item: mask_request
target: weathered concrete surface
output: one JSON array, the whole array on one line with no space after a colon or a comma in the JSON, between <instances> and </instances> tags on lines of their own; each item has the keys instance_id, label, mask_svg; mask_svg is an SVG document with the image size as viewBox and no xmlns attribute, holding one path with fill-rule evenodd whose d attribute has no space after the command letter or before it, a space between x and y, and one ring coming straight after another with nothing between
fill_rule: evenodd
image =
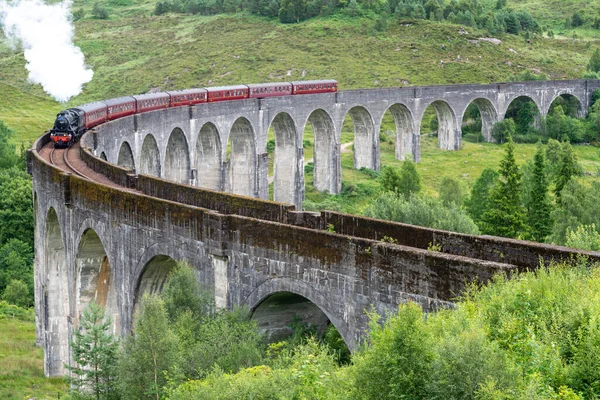
<instances>
[{"instance_id":1,"label":"weathered concrete surface","mask_svg":"<svg viewBox=\"0 0 600 400\"><path fill-rule=\"evenodd\" d=\"M80 155L89 167L129 190L118 189L69 175L44 161L37 152L48 140L47 134L35 143L29 165L33 178L35 213L35 267L36 329L39 343L44 347L46 375L64 374L63 363L70 363L68 343L84 306L93 298L105 305L114 319L114 331L123 334L129 332L136 303L143 294L160 292L175 261L185 258L196 269L199 281L214 294L219 307L248 306L261 318L261 304L277 306L278 293L292 293L308 300L335 325L350 348L355 349L368 324L364 310L371 307L384 314L408 299L418 302L428 311L448 304L471 279L487 280L497 272L537 266L539 256L545 259L564 258L583 253L597 260L600 254L497 238L463 235L333 213L297 213L291 205L258 200L267 196L266 133L272 123L278 135L276 154L278 198L297 203L303 195L302 138L305 124L312 123L315 134L315 182L321 189L335 192L340 186L339 161L341 122L349 112L355 122L355 135L372 144L356 152L356 162L377 166L379 124L385 111L390 108L398 126L417 135L423 110L433 102L439 115L448 120L441 142L451 149L463 111L473 100L490 108L485 99L503 116L510 100L528 92L544 111L552 98L564 91L579 96L587 108L592 81L569 82L496 85L393 89L234 102L156 112L115 121L84 135ZM400 150L418 150L418 140L401 140ZM238 196L202 189L198 183L217 189L227 190L245 195ZM444 253L425 250L430 243L440 244ZM128 145L133 155L133 165L126 165ZM380 241L385 236L396 238L396 244ZM323 231L328 224L333 224L337 233ZM98 158L103 153L111 164ZM205 165L209 175L201 176ZM120 157L124 167L117 166Z\"/></svg>"},{"instance_id":2,"label":"weathered concrete surface","mask_svg":"<svg viewBox=\"0 0 600 400\"><path fill-rule=\"evenodd\" d=\"M503 118L511 102L524 95L536 103L541 115L546 115L553 101L560 95L572 95L581 103L580 112L583 116L587 111L593 91L600 86L598 81L577 80L573 81L540 81L477 85L461 85L357 90L315 95L278 97L208 104L156 111L121 119L98 128L93 150L98 157L104 153L109 161L148 174L208 188L264 199L268 198L268 163L266 148L268 130L272 126L275 132L274 192L275 200L301 206L304 195L303 141L305 129L310 123L314 133L314 185L319 190L337 194L341 189L340 138L344 119L349 115L354 125L354 164L357 169L363 167L376 170L380 168L379 131L385 112L391 112L396 125L396 158L402 160L409 156L418 162L420 158L420 126L425 110L432 105L439 119L439 148L454 151L461 147L461 127L464 114L470 103L478 106L482 119L482 135L490 142L492 125ZM124 161L123 148L125 142L131 149L133 160Z\"/></svg>"}]
</instances>

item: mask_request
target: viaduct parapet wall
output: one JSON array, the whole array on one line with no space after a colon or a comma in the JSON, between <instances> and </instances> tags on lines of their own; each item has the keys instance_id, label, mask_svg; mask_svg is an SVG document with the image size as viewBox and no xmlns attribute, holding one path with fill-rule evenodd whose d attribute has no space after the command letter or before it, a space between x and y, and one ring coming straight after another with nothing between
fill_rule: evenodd
<instances>
[{"instance_id":1,"label":"viaduct parapet wall","mask_svg":"<svg viewBox=\"0 0 600 400\"><path fill-rule=\"evenodd\" d=\"M373 138L384 111L395 105L405 105L417 117L433 101L443 101L455 116L462 115L468 104L487 92L500 113L508 106L506 102L527 90L543 111L552 97L568 91L588 105L590 85L587 81L558 82L553 90L550 82L508 85L510 96L503 85L372 90L310 96L305 99L288 98L225 103L148 113L107 123L84 135L78 156L89 169L109 179L110 185L72 175L49 163L42 153L50 137L43 135L30 152L28 165L33 177L35 224L35 269L36 327L38 343L44 347L46 375L64 375L64 364L70 364L69 343L84 308L92 299L105 306L114 320L113 331L122 336L130 331L136 304L144 293L160 293L176 260L187 260L196 269L198 280L213 293L218 307L246 306L255 311L268 297L281 292L293 293L309 300L335 325L350 348L355 349L368 325L365 310L373 307L383 315L407 300L417 301L426 311L447 306L461 293L465 284L475 279L485 281L496 273L536 267L541 259L547 261L583 255L600 261L600 254L494 237L470 236L330 212L312 213L299 211L293 204L302 197L302 135L286 136L291 130L302 133L307 121L312 123L315 136L315 165L317 170L319 146L326 144L335 178L322 175L320 179L339 183L339 125L349 111L355 121L373 122ZM289 204L266 201L267 179L266 134L272 124L280 147L291 141L293 163L276 167L275 183L285 184ZM225 162L226 147L219 145L231 139L231 157ZM453 148L460 145L457 122L455 132ZM377 138L372 140L373 155L377 155ZM440 252L426 250L433 244L439 245ZM277 178L283 170L296 173ZM323 134L333 141L322 142Z\"/></svg>"}]
</instances>

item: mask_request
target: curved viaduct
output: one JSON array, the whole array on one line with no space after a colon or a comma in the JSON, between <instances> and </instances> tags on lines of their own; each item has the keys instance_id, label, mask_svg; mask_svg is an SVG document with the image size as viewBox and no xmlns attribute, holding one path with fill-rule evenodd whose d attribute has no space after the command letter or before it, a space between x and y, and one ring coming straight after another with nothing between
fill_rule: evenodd
<instances>
[{"instance_id":1,"label":"curved viaduct","mask_svg":"<svg viewBox=\"0 0 600 400\"><path fill-rule=\"evenodd\" d=\"M135 306L142 294L160 292L176 260L187 259L197 272L199 281L213 293L218 307L246 306L273 325L296 305L276 300L281 293L291 293L309 303L324 319L335 325L350 348L355 349L368 324L364 310L373 307L382 314L409 300L418 301L427 311L450 303L472 279L486 280L498 272L538 266L540 257L545 260L569 258L576 252L600 260L600 254L495 237L464 235L331 212L311 213L296 210L304 195L303 134L306 124L312 124L315 142L315 187L335 193L340 190L340 139L342 120L350 113L355 131L355 166L379 169L379 129L385 111L390 110L397 124L397 158L409 153L419 160L419 123L427 106L434 105L440 124L440 148L459 149L462 115L473 101L481 111L486 138L493 123L503 117L511 101L520 96L530 97L544 115L555 98L566 93L579 99L582 113L587 110L593 90L600 85L595 81L546 81L489 85L466 85L349 91L336 93L214 103L162 110L119 119L96 127L71 149L52 152L48 134L41 137L29 152L28 166L33 178L35 225L35 285L37 342L44 347L46 376L65 374L64 363L71 363L69 342L83 309L92 299L104 305L114 320L114 333L124 334L130 330ZM272 126L275 132L275 198L283 203L268 201L267 131ZM439 245L440 251L428 251L432 244Z\"/></svg>"}]
</instances>

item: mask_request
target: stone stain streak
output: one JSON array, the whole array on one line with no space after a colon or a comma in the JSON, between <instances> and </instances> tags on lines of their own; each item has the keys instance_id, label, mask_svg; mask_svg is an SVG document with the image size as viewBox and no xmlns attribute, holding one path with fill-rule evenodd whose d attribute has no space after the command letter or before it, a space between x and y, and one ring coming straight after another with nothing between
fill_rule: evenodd
<instances>
[{"instance_id":1,"label":"stone stain streak","mask_svg":"<svg viewBox=\"0 0 600 400\"><path fill-rule=\"evenodd\" d=\"M450 150L459 148L462 117L469 104L476 102L486 125L503 115L511 100L523 94L534 98L542 109L560 93L576 96L586 111L592 91L600 84L594 81L566 81L367 90L206 104L127 117L97 127L82 137L78 163L94 181L67 174L48 162L49 135L41 136L27 156L35 194L35 287L36 331L45 355L45 373L49 376L63 375L70 360L68 341L78 324L79 314L92 299L106 305L115 322L114 331L122 335L130 331L136 304L144 293L160 293L176 260L188 260L195 270L199 281L214 293L218 307L249 306L263 328L275 337L285 332L285 325L275 323L275 319L289 320L291 310L321 324L334 323L351 350L356 349L368 325L365 310L372 308L383 314L405 301L416 301L427 311L449 306L471 280L486 281L496 273L537 267L540 260L566 259L581 254L600 261L600 254L503 238L465 235L331 212L313 213L297 210L303 199L302 137L306 124L312 124L315 137L314 177L317 188L336 194L341 189L340 138L343 119L350 113L354 124L356 165L378 168L379 129L384 113L390 110L396 123L397 158L413 154L418 161L420 118L427 106L433 105L440 118L440 144ZM268 160L266 156L267 133L271 124L276 134L275 165L275 197L290 204L268 201ZM230 161L226 160L228 140L231 144ZM427 251L432 243L442 251ZM383 242L385 236L396 239L394 243Z\"/></svg>"}]
</instances>

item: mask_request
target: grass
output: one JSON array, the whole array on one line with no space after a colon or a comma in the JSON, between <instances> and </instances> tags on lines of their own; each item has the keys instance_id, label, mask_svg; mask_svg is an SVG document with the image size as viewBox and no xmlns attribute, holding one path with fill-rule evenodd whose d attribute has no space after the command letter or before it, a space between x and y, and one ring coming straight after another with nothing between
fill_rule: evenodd
<instances>
[{"instance_id":1,"label":"grass","mask_svg":"<svg viewBox=\"0 0 600 400\"><path fill-rule=\"evenodd\" d=\"M45 378L43 366L43 349L35 346L35 326L33 322L23 321L16 319L0 319L0 398L4 400L40 399L56 399L63 396L67 393L68 387L62 378Z\"/></svg>"}]
</instances>

